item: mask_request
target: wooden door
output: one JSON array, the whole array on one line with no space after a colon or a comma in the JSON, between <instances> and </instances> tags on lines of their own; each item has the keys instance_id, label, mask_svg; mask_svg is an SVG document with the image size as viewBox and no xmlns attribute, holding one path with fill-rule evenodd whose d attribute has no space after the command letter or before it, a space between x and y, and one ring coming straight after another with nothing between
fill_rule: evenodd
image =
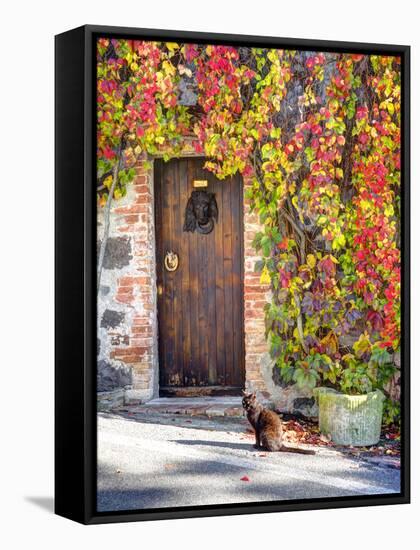
<instances>
[{"instance_id":1,"label":"wooden door","mask_svg":"<svg viewBox=\"0 0 420 550\"><path fill-rule=\"evenodd\" d=\"M155 197L157 280L158 303L160 395L192 395L238 393L244 383L243 281L243 229L242 182L239 176L221 181L203 169L204 159L174 159L166 163L160 160L155 162ZM203 234L196 230L191 232L184 229L186 207L193 191L204 191L215 196L219 216L210 233ZM178 267L171 272L177 260L165 266L165 257L168 252L172 252L178 256ZM207 181L207 187L194 188L194 180Z\"/></svg>"}]
</instances>

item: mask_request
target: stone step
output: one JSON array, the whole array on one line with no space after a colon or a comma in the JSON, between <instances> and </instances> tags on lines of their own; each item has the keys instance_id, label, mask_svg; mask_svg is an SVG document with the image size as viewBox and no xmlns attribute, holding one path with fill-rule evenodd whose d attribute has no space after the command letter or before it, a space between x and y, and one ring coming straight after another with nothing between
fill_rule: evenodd
<instances>
[{"instance_id":1,"label":"stone step","mask_svg":"<svg viewBox=\"0 0 420 550\"><path fill-rule=\"evenodd\" d=\"M221 397L217 396L206 396L204 397L178 398L174 397L164 397L153 399L144 404L140 405L126 406L118 407L117 411L126 411L135 414L177 414L195 416L220 417L224 416L229 417L240 417L244 416L244 411L242 407L242 401L241 397L231 396L225 396Z\"/></svg>"}]
</instances>

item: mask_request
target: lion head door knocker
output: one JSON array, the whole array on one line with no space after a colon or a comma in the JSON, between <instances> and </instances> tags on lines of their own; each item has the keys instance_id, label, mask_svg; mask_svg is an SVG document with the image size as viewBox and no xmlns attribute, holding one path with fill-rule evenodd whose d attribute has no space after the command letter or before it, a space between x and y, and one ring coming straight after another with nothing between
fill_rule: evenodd
<instances>
[{"instance_id":1,"label":"lion head door knocker","mask_svg":"<svg viewBox=\"0 0 420 550\"><path fill-rule=\"evenodd\" d=\"M178 267L179 263L179 258L177 254L172 251L168 251L165 255L164 262L165 269L170 272L176 271Z\"/></svg>"},{"instance_id":2,"label":"lion head door knocker","mask_svg":"<svg viewBox=\"0 0 420 550\"><path fill-rule=\"evenodd\" d=\"M183 230L189 232L193 232L196 230L202 234L210 234L214 227L214 220L218 221L218 209L215 194L202 190L193 190L187 204L185 212L185 221Z\"/></svg>"}]
</instances>

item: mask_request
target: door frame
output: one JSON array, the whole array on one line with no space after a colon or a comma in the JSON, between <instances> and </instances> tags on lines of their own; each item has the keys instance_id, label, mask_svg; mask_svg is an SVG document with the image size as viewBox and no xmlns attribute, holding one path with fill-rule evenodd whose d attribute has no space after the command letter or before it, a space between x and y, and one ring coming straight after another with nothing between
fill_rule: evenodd
<instances>
[{"instance_id":1,"label":"door frame","mask_svg":"<svg viewBox=\"0 0 420 550\"><path fill-rule=\"evenodd\" d=\"M154 231L153 231L155 255L155 270L154 277L156 313L157 372L158 397L191 397L214 396L222 396L224 395L235 396L241 395L246 383L246 354L245 345L246 341L245 326L245 296L244 292L245 270L245 261L244 238L245 225L244 218L244 182L242 176L238 174L240 190L240 233L239 237L240 249L240 283L241 305L240 317L241 323L241 383L240 387L228 386L190 386L168 387L162 388L160 383L161 365L161 336L159 328L159 310L158 287L157 283L158 279L158 263L157 228L159 221L157 218L156 195L156 189L157 183L155 164L157 162L165 162L162 155L153 155L152 179L153 197L153 211ZM175 161L184 159L199 160L205 161L207 157L196 153L186 153L170 159L169 161Z\"/></svg>"}]
</instances>

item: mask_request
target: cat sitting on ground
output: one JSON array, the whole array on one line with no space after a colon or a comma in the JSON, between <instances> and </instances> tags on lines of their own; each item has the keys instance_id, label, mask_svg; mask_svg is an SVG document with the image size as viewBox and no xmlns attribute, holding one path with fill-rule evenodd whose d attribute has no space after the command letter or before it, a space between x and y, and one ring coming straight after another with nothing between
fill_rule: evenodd
<instances>
[{"instance_id":1,"label":"cat sitting on ground","mask_svg":"<svg viewBox=\"0 0 420 550\"><path fill-rule=\"evenodd\" d=\"M282 434L283 432L281 419L276 413L266 408L257 401L256 393L249 393L243 392L244 396L242 400L242 404L247 414L247 417L255 432L256 442L255 447L264 450L272 452L289 452L312 455L316 454L313 450L291 447L284 445L282 441Z\"/></svg>"}]
</instances>

